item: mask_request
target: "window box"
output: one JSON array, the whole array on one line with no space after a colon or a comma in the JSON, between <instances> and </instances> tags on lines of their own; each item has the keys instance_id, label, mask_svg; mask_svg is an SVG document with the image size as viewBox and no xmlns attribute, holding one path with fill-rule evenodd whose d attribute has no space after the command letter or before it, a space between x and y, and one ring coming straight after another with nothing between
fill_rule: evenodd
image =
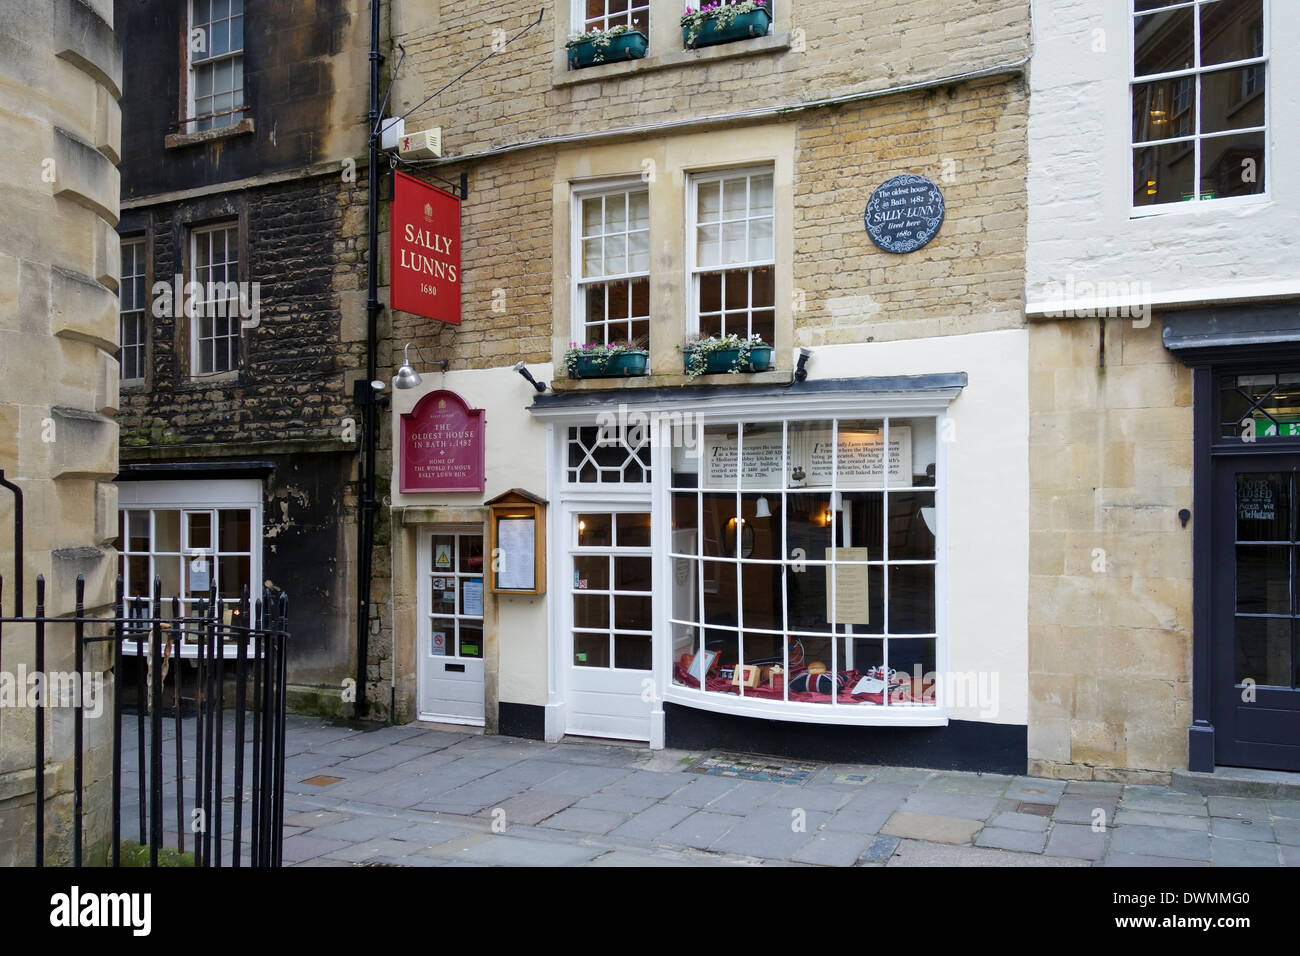
<instances>
[{"instance_id":1,"label":"window box","mask_svg":"<svg viewBox=\"0 0 1300 956\"><path fill-rule=\"evenodd\" d=\"M621 32L600 31L570 40L567 46L570 69L578 69L604 63L644 58L648 48L648 39L642 32L622 28L614 28Z\"/></svg>"},{"instance_id":2,"label":"window box","mask_svg":"<svg viewBox=\"0 0 1300 956\"><path fill-rule=\"evenodd\" d=\"M701 374L756 372L768 371L771 364L772 346L759 342L752 345L743 342L733 345L717 339L707 339L683 347L685 373L693 378ZM697 359L696 351L704 353Z\"/></svg>"},{"instance_id":3,"label":"window box","mask_svg":"<svg viewBox=\"0 0 1300 956\"><path fill-rule=\"evenodd\" d=\"M714 9L689 13L683 17L681 22L685 47L692 49L752 38L766 36L771 25L771 13L763 6L744 12L734 13L728 9L729 4Z\"/></svg>"},{"instance_id":4,"label":"window box","mask_svg":"<svg viewBox=\"0 0 1300 956\"><path fill-rule=\"evenodd\" d=\"M592 354L583 354L584 349L580 347L573 348L566 355L565 363L571 378L607 378L637 376L642 376L647 373L648 351L639 349L620 349L616 351L609 351L599 346L588 347Z\"/></svg>"}]
</instances>

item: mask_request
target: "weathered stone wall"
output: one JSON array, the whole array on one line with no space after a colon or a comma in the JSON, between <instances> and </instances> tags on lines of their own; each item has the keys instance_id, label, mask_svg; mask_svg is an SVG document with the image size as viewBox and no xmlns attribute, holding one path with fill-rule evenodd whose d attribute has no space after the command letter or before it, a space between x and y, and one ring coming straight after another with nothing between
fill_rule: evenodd
<instances>
[{"instance_id":1,"label":"weathered stone wall","mask_svg":"<svg viewBox=\"0 0 1300 956\"><path fill-rule=\"evenodd\" d=\"M771 37L686 52L679 22L683 7L679 0L650 0L649 49L646 59L569 71L565 64L564 40L578 30L570 21L572 3L562 0L545 8L542 23L506 47L486 66L476 70L408 118L407 130L442 125L446 155L457 156L558 135L632 127L811 100L851 91L889 88L1021 60L1029 51L1029 1L1021 0L892 0L886 3L847 5L839 0L776 0ZM536 9L499 0L469 5L437 0L395 4L392 14L393 41L406 45L407 59L393 91L394 116L408 110L535 19Z\"/></svg>"},{"instance_id":2,"label":"weathered stone wall","mask_svg":"<svg viewBox=\"0 0 1300 956\"><path fill-rule=\"evenodd\" d=\"M1181 526L1177 512L1191 506L1192 436L1191 372L1163 349L1158 318L1144 328L1128 318L1106 321L1105 368L1099 367L1099 326L1097 318L1031 322L1030 329L1030 771L1041 775L1088 779L1137 779L1186 766L1187 729L1191 721L1192 531Z\"/></svg>"},{"instance_id":3,"label":"weathered stone wall","mask_svg":"<svg viewBox=\"0 0 1300 956\"><path fill-rule=\"evenodd\" d=\"M25 501L25 614L35 613L35 576L46 578L48 615L72 613L76 576L85 576L87 612L100 615L111 602L115 571L117 439L117 338L118 211L122 53L113 29L113 5L105 0L13 0L0 7L0 166L10 174L0 197L0 421L0 470L23 489ZM0 867L31 863L33 858L35 710L7 705L0 714ZM70 862L72 805L71 706L50 709L46 730L47 860ZM86 860L103 859L109 835L107 774L112 728L105 720L87 721ZM11 536L14 498L0 491L0 566L5 614L14 609L15 556ZM17 673L35 669L32 630L9 626L4 629L2 658L12 694ZM72 625L51 625L46 642L46 672L73 670ZM91 653L87 668L102 672L105 656Z\"/></svg>"}]
</instances>

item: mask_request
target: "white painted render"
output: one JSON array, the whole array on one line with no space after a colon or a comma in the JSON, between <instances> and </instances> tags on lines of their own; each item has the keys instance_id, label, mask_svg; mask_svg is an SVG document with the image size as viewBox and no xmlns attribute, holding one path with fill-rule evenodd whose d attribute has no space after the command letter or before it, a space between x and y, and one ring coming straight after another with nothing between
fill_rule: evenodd
<instances>
[{"instance_id":1,"label":"white painted render","mask_svg":"<svg viewBox=\"0 0 1300 956\"><path fill-rule=\"evenodd\" d=\"M1132 69L1131 4L1125 0L1032 0L1034 54L1030 77L1027 290L1027 311L1031 316L1063 311L1087 317L1091 310L1148 304L1157 306L1300 295L1300 181L1293 173L1300 165L1300 14L1300 4L1292 0L1265 0L1269 18L1267 191L1264 195L1182 204L1165 211L1135 215L1131 203L1132 170L1130 84Z\"/></svg>"}]
</instances>

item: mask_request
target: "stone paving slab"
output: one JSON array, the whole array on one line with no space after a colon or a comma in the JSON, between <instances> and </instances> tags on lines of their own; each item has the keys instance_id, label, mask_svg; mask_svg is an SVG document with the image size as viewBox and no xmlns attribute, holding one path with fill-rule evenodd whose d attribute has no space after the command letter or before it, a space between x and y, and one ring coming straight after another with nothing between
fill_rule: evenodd
<instances>
[{"instance_id":1,"label":"stone paving slab","mask_svg":"<svg viewBox=\"0 0 1300 956\"><path fill-rule=\"evenodd\" d=\"M294 717L287 732L285 860L295 865L374 866L883 866L945 865L950 866L1300 866L1300 800L1203 796L1156 786L845 764L816 764L800 783L761 782L691 773L702 753L575 740L553 744L422 725L367 731ZM140 795L124 791L128 820L133 819ZM316 774L339 779L324 787L301 782ZM174 817L174 785L168 788L163 810ZM226 806L221 829L229 835L234 816ZM193 753L188 753L183 770L193 773ZM1099 810L1107 830L1092 827Z\"/></svg>"}]
</instances>

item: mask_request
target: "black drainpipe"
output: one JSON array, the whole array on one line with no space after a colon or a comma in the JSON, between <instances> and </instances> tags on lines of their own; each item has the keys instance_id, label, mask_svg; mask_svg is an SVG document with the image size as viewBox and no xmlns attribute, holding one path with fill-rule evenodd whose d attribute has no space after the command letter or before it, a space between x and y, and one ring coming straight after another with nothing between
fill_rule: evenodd
<instances>
[{"instance_id":1,"label":"black drainpipe","mask_svg":"<svg viewBox=\"0 0 1300 956\"><path fill-rule=\"evenodd\" d=\"M379 77L382 60L379 45L380 17L380 0L370 0L370 23L368 141L367 347L367 377L357 392L362 398L365 453L359 475L360 497L358 504L358 546L357 669L354 717L361 718L366 715L367 701L366 693L370 612L372 553L374 533L375 499L375 465L378 418L376 396L369 384L377 375L378 316L382 307L377 297L378 285L378 183L380 172L380 154L377 130L379 115Z\"/></svg>"}]
</instances>

